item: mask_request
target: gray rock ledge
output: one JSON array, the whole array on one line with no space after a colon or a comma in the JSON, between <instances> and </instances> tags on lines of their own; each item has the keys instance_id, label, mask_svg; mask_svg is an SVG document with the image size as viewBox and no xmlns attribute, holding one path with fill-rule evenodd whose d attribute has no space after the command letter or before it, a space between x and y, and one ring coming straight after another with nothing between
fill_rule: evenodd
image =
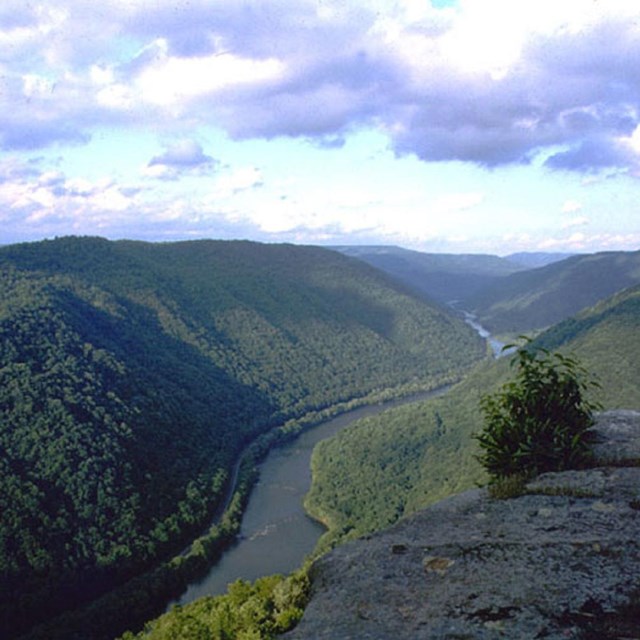
<instances>
[{"instance_id":1,"label":"gray rock ledge","mask_svg":"<svg viewBox=\"0 0 640 640\"><path fill-rule=\"evenodd\" d=\"M510 500L490 500L485 490L471 490L442 501L377 534L339 547L316 562L312 569L312 598L299 626L284 637L288 640L329 639L333 640L550 639L581 638L585 640L640 639L640 466L640 413L626 411L601 413L596 429L601 437L596 449L597 466L591 470L544 474L528 485L526 495Z\"/></svg>"}]
</instances>

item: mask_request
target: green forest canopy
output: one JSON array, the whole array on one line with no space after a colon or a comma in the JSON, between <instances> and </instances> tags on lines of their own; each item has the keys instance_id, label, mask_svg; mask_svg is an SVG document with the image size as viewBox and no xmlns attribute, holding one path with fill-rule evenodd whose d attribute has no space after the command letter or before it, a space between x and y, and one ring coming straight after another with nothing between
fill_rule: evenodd
<instances>
[{"instance_id":1,"label":"green forest canopy","mask_svg":"<svg viewBox=\"0 0 640 640\"><path fill-rule=\"evenodd\" d=\"M384 528L398 519L446 496L486 481L486 476L477 460L472 435L481 427L480 400L514 375L508 358L493 363L485 362L446 395L388 411L380 416L362 420L333 439L322 443L314 453L314 488L307 498L307 506L330 527L319 547L318 553L339 542ZM640 319L640 287L623 292L558 325L540 337L538 343L570 353L576 350L603 383L598 398L609 408L640 408L638 385L640 378L640 342L637 338ZM185 637L198 629L208 637L223 638L226 631L232 630L239 637L271 638L278 607L274 606L272 593L305 575L305 569L290 578L270 577L269 584L277 586L267 592L260 586L236 585L225 597L200 600L171 612L147 626L147 632L137 636L141 640L161 640L172 637Z\"/></svg>"},{"instance_id":2,"label":"green forest canopy","mask_svg":"<svg viewBox=\"0 0 640 640\"><path fill-rule=\"evenodd\" d=\"M305 503L311 512L330 527L322 542L323 548L384 528L398 519L449 495L485 482L487 478L476 458L479 451L472 435L480 431L483 422L479 409L481 397L498 389L513 374L507 358L496 361L481 363L445 396L390 410L381 415L360 421L331 439L318 444L313 455L313 485ZM607 409L640 409L640 287L636 286L621 292L540 335L533 344L575 355L602 386L592 397Z\"/></svg>"},{"instance_id":3,"label":"green forest canopy","mask_svg":"<svg viewBox=\"0 0 640 640\"><path fill-rule=\"evenodd\" d=\"M0 436L1 521L0 528L0 607L8 634L86 600L154 565L162 557L175 551L206 522L222 495L234 459L253 437L289 419L391 388L399 392L429 387L457 378L473 362L484 355L484 345L463 322L421 300L369 266L327 250L286 245L205 241L164 244L107 241L99 238L66 238L0 248Z\"/></svg>"}]
</instances>

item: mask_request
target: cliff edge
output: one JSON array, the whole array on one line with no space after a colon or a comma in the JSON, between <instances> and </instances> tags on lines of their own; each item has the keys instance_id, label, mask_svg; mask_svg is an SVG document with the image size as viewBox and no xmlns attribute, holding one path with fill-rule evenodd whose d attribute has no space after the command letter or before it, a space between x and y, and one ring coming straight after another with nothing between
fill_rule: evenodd
<instances>
[{"instance_id":1,"label":"cliff edge","mask_svg":"<svg viewBox=\"0 0 640 640\"><path fill-rule=\"evenodd\" d=\"M597 425L596 467L586 470L544 474L528 484L524 495L506 500L492 500L484 489L471 490L445 500L399 522L390 529L339 547L316 562L312 569L312 598L298 627L284 637L288 640L335 639L381 640L492 639L640 639L640 412L618 411L599 414Z\"/></svg>"}]
</instances>

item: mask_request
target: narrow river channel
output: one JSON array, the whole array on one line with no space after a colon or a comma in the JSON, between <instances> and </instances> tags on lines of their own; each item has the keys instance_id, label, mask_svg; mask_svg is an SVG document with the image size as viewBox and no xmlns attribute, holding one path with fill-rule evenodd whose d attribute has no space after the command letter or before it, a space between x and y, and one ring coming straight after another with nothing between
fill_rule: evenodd
<instances>
[{"instance_id":1,"label":"narrow river channel","mask_svg":"<svg viewBox=\"0 0 640 640\"><path fill-rule=\"evenodd\" d=\"M502 351L505 344L492 337L488 330L478 323L476 315L463 311L465 322L475 330L481 338L485 339L491 348L495 359L507 354Z\"/></svg>"},{"instance_id":2,"label":"narrow river channel","mask_svg":"<svg viewBox=\"0 0 640 640\"><path fill-rule=\"evenodd\" d=\"M218 595L225 592L228 584L240 578L251 581L263 576L278 573L288 573L301 566L306 556L312 552L325 528L307 515L303 507L303 500L311 485L310 461L314 446L319 442L334 435L357 419L378 414L392 407L429 398L447 391L445 388L382 404L363 407L346 413L303 432L295 441L272 450L260 467L260 480L251 493L242 522L239 542L225 553L220 560L202 580L189 586L177 603L186 604L205 595Z\"/></svg>"},{"instance_id":3,"label":"narrow river channel","mask_svg":"<svg viewBox=\"0 0 640 640\"><path fill-rule=\"evenodd\" d=\"M286 574L298 568L313 550L325 528L307 515L303 506L303 500L311 485L310 461L313 449L317 443L334 435L356 420L378 414L389 408L426 399L445 392L446 387L382 404L361 407L320 424L302 433L295 441L272 450L260 467L260 479L251 494L243 518L238 542L222 556L220 560L203 579L190 585L180 599L170 604L186 604L205 595L218 595L226 592L228 584L238 579L253 580L263 576L278 573ZM466 322L491 345L495 357L500 357L502 344L490 336L472 314L464 312Z\"/></svg>"}]
</instances>

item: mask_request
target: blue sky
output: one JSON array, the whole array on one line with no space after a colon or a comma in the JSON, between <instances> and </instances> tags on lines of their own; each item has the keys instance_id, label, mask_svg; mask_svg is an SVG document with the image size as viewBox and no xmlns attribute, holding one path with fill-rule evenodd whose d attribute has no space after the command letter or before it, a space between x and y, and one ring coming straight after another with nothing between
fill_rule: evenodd
<instances>
[{"instance_id":1,"label":"blue sky","mask_svg":"<svg viewBox=\"0 0 640 640\"><path fill-rule=\"evenodd\" d=\"M315 244L394 244L425 251L505 254L516 251L640 250L640 5L622 0L522 0L350 0L101 0L4 0L0 9L0 244L71 234L166 241L201 237Z\"/></svg>"}]
</instances>

